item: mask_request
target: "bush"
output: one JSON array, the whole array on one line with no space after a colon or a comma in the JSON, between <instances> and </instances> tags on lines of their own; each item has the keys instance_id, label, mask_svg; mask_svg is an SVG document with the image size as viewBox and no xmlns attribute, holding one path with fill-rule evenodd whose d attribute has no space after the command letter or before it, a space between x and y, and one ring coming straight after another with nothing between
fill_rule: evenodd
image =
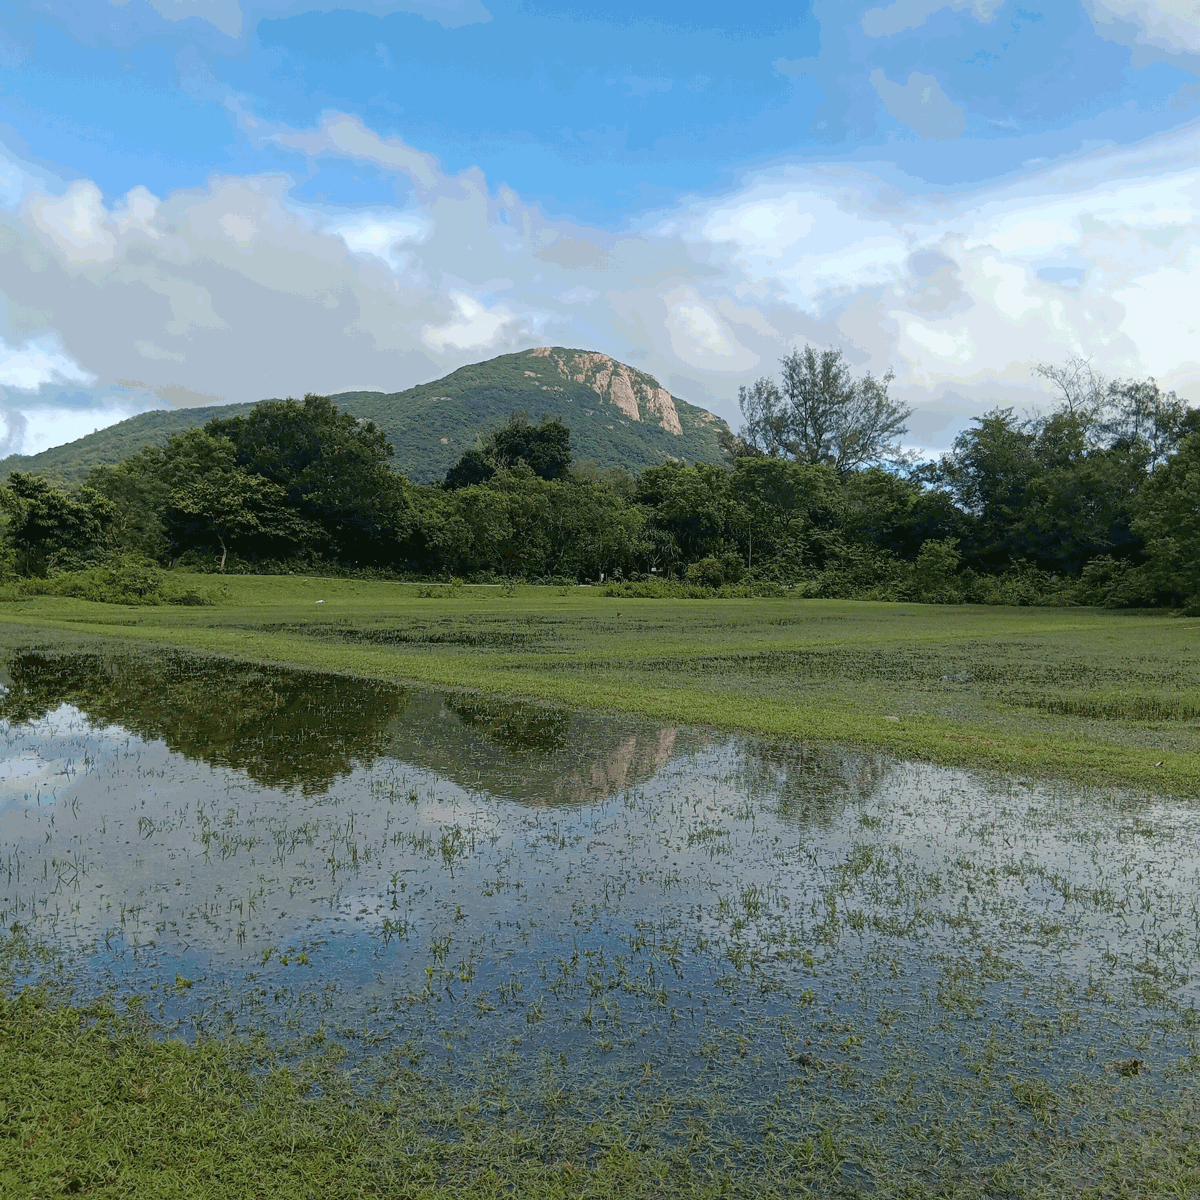
<instances>
[{"instance_id":1,"label":"bush","mask_svg":"<svg viewBox=\"0 0 1200 1200\"><path fill-rule=\"evenodd\" d=\"M160 568L128 559L117 559L101 565L77 571L63 572L44 578L27 579L6 590L5 599L15 599L35 595L49 595L76 598L95 602L138 606L172 604L191 606L208 605L216 602L216 592L185 585Z\"/></svg>"},{"instance_id":2,"label":"bush","mask_svg":"<svg viewBox=\"0 0 1200 1200\"><path fill-rule=\"evenodd\" d=\"M739 584L745 573L745 568L738 554L731 552L727 552L720 555L711 555L687 566L686 581L692 585L715 589L731 584Z\"/></svg>"},{"instance_id":3,"label":"bush","mask_svg":"<svg viewBox=\"0 0 1200 1200\"><path fill-rule=\"evenodd\" d=\"M1018 562L999 575L976 577L969 589L967 599L982 604L1002 606L1068 606L1075 603L1076 584L1040 569L1027 562Z\"/></svg>"},{"instance_id":4,"label":"bush","mask_svg":"<svg viewBox=\"0 0 1200 1200\"><path fill-rule=\"evenodd\" d=\"M909 579L899 585L898 591L904 599L927 603L950 604L961 603L964 597L964 581L959 575L961 556L957 549L957 538L948 538L939 540L928 540L921 547L916 559L911 566Z\"/></svg>"}]
</instances>

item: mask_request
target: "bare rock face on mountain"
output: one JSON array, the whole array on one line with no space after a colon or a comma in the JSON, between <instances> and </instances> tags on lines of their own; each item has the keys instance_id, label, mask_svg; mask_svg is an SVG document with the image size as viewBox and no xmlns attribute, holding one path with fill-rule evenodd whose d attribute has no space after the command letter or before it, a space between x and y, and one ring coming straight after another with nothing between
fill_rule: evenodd
<instances>
[{"instance_id":1,"label":"bare rock face on mountain","mask_svg":"<svg viewBox=\"0 0 1200 1200\"><path fill-rule=\"evenodd\" d=\"M676 435L682 435L683 428L672 396L651 376L598 352L561 350L545 347L528 352L528 357L546 359L562 378L591 387L603 401L608 400L627 416L636 421L649 421ZM526 371L527 376L536 376L538 372Z\"/></svg>"}]
</instances>

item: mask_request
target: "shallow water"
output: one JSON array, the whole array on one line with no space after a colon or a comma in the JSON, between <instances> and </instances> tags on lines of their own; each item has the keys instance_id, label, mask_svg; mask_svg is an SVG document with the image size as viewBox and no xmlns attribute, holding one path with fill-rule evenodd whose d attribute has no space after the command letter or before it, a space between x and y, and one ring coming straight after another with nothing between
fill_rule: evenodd
<instances>
[{"instance_id":1,"label":"shallow water","mask_svg":"<svg viewBox=\"0 0 1200 1200\"><path fill-rule=\"evenodd\" d=\"M1031 783L811 746L793 745L178 655L116 657L22 653L8 661L0 724L0 924L12 930L13 983L69 975L78 995L138 996L174 1032L262 1039L291 1054L337 1045L353 1065L417 1070L493 1098L513 1089L588 1111L619 1103L668 1105L682 1137L697 1112L732 1138L801 1129L817 1109L884 1130L906 1122L1036 1116L1046 1087L1062 1092L1090 1081L1166 1093L1195 1081L1200 947L1200 812L1172 799ZM57 950L49 964L19 949L39 941Z\"/></svg>"}]
</instances>

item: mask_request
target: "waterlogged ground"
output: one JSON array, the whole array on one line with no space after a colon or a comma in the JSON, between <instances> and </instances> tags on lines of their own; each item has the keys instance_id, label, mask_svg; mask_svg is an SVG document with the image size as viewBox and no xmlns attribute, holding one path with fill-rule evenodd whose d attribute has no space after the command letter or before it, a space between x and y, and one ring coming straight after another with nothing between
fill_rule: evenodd
<instances>
[{"instance_id":1,"label":"waterlogged ground","mask_svg":"<svg viewBox=\"0 0 1200 1200\"><path fill-rule=\"evenodd\" d=\"M810 746L765 744L751 739L176 655L131 658L22 652L7 663L0 706L0 911L11 987L47 979L136 1005L180 1036L238 1037L285 1057L331 1051L364 1079L423 1077L464 1096L480 1119L560 1111L613 1115L637 1136L665 1136L697 1155L754 1156L757 1147L795 1144L799 1158L827 1157L868 1174L889 1161L934 1170L944 1157L991 1170L1041 1129L1077 1145L1084 1174L1088 1140L1126 1126L1142 1136L1162 1112L1194 1108L1200 1058L1200 809L1167 798L1027 783Z\"/></svg>"}]
</instances>

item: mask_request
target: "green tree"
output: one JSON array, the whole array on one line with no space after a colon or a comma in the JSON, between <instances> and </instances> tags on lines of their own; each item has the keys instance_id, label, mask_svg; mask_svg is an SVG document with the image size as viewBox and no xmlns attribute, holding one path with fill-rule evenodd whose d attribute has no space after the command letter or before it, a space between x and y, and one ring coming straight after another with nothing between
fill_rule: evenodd
<instances>
[{"instance_id":1,"label":"green tree","mask_svg":"<svg viewBox=\"0 0 1200 1200\"><path fill-rule=\"evenodd\" d=\"M84 486L71 495L30 473L12 472L5 487L0 487L0 504L8 516L7 537L17 556L18 569L21 573L43 575L52 568L81 566L112 547L113 508L109 501L92 487Z\"/></svg>"},{"instance_id":2,"label":"green tree","mask_svg":"<svg viewBox=\"0 0 1200 1200\"><path fill-rule=\"evenodd\" d=\"M533 425L524 415L514 414L505 425L483 438L479 446L465 452L446 474L443 486L450 490L485 482L498 471L523 464L542 480L558 480L566 477L572 464L569 429L559 420L544 416L539 424Z\"/></svg>"},{"instance_id":3,"label":"green tree","mask_svg":"<svg viewBox=\"0 0 1200 1200\"><path fill-rule=\"evenodd\" d=\"M807 464L764 456L738 456L727 487L735 505L726 510L726 523L736 525L739 543L745 543L745 567L761 566L775 556L786 552L795 563L806 557L814 527L828 527L839 504L838 478L829 466Z\"/></svg>"},{"instance_id":4,"label":"green tree","mask_svg":"<svg viewBox=\"0 0 1200 1200\"><path fill-rule=\"evenodd\" d=\"M894 377L890 371L878 380L869 373L855 380L840 348L818 352L808 345L781 359L782 373L779 385L766 376L739 390L739 403L745 422L740 436L748 446L774 457L785 457L810 465L829 465L842 477L854 470L874 463L903 461L906 457L899 444L912 410L889 398L888 389Z\"/></svg>"},{"instance_id":5,"label":"green tree","mask_svg":"<svg viewBox=\"0 0 1200 1200\"><path fill-rule=\"evenodd\" d=\"M690 466L670 462L645 469L638 481L634 499L649 509L647 530L651 545L666 556L662 564L670 572L681 562L686 563L726 551L726 537L736 533L739 523L730 491L730 473L721 467L702 463Z\"/></svg>"},{"instance_id":6,"label":"green tree","mask_svg":"<svg viewBox=\"0 0 1200 1200\"><path fill-rule=\"evenodd\" d=\"M241 466L233 442L222 436L215 436L204 429L192 429L171 439L163 453L163 479L171 486L165 516L173 553L180 554L190 549L211 548L220 550L219 570L224 571L230 550L262 557L273 555L289 556L323 534L303 518L283 487Z\"/></svg>"},{"instance_id":7,"label":"green tree","mask_svg":"<svg viewBox=\"0 0 1200 1200\"><path fill-rule=\"evenodd\" d=\"M1154 471L1138 497L1134 528L1144 538L1146 559L1144 574L1152 587L1172 601L1191 601L1200 595L1200 434L1193 434L1186 439L1176 454Z\"/></svg>"},{"instance_id":8,"label":"green tree","mask_svg":"<svg viewBox=\"0 0 1200 1200\"><path fill-rule=\"evenodd\" d=\"M376 562L394 559L398 545L412 532L412 512L406 482L387 465L394 450L374 424L341 412L329 397L309 393L302 402L292 399L262 402L244 416L210 421L204 430L212 436L226 439L233 446L237 465L283 490L286 500L310 532L312 546L347 562Z\"/></svg>"},{"instance_id":9,"label":"green tree","mask_svg":"<svg viewBox=\"0 0 1200 1200\"><path fill-rule=\"evenodd\" d=\"M113 509L112 536L118 548L137 557L163 561L169 556L170 542L166 521L171 489L165 475L164 451L158 447L146 447L115 466L104 466L93 469L87 483L108 500Z\"/></svg>"},{"instance_id":10,"label":"green tree","mask_svg":"<svg viewBox=\"0 0 1200 1200\"><path fill-rule=\"evenodd\" d=\"M224 571L230 548L257 548L294 541L301 530L295 512L289 505L283 488L235 466L229 470L192 479L173 491L170 498L170 520L177 546L186 547L215 542L220 549L219 571Z\"/></svg>"},{"instance_id":11,"label":"green tree","mask_svg":"<svg viewBox=\"0 0 1200 1200\"><path fill-rule=\"evenodd\" d=\"M975 427L957 435L952 450L927 476L938 486L945 488L968 518L965 542L968 557L987 569L997 568L1027 551L1024 524L1029 487L1040 469L1035 450L1036 435L1014 416L1012 408L997 408L973 419Z\"/></svg>"}]
</instances>

